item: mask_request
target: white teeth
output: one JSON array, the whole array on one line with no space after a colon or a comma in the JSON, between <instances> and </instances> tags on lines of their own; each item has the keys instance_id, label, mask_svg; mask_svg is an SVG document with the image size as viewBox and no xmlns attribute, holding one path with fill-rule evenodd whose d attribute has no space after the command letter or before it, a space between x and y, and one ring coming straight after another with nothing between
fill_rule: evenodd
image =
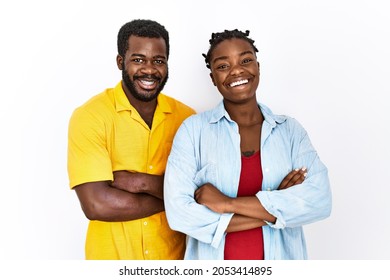
<instances>
[{"instance_id":1,"label":"white teeth","mask_svg":"<svg viewBox=\"0 0 390 280\"><path fill-rule=\"evenodd\" d=\"M238 86L244 84L248 83L248 80L246 79L238 81L237 81L230 84L229 86L232 87Z\"/></svg>"},{"instance_id":2,"label":"white teeth","mask_svg":"<svg viewBox=\"0 0 390 280\"><path fill-rule=\"evenodd\" d=\"M141 83L147 86L150 86L154 84L154 81L141 80Z\"/></svg>"}]
</instances>

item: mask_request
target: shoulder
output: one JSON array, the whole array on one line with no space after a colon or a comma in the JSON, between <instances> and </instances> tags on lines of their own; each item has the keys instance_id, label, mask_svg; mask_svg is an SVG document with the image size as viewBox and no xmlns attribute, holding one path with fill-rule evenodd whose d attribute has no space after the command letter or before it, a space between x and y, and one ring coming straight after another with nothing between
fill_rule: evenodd
<instances>
[{"instance_id":1,"label":"shoulder","mask_svg":"<svg viewBox=\"0 0 390 280\"><path fill-rule=\"evenodd\" d=\"M299 133L297 134L305 133L305 130L299 121L295 118L288 115L280 114L275 114L271 111L272 110L263 104L259 104L264 117L266 122L272 127L279 130L284 130L290 134Z\"/></svg>"},{"instance_id":2,"label":"shoulder","mask_svg":"<svg viewBox=\"0 0 390 280\"><path fill-rule=\"evenodd\" d=\"M114 89L112 88L108 88L93 97L92 97L78 108L91 109L89 110L105 108L113 106L114 98Z\"/></svg>"},{"instance_id":3,"label":"shoulder","mask_svg":"<svg viewBox=\"0 0 390 280\"><path fill-rule=\"evenodd\" d=\"M106 118L111 115L114 108L113 99L113 88L108 88L102 92L92 97L73 111L71 116L71 120L81 121L84 122L88 120L95 119L101 119Z\"/></svg>"},{"instance_id":4,"label":"shoulder","mask_svg":"<svg viewBox=\"0 0 390 280\"><path fill-rule=\"evenodd\" d=\"M187 130L192 132L190 133L196 134L200 133L200 131L208 130L212 124L212 122L213 110L207 110L209 111L205 111L194 114L185 119L182 126L182 129L186 129Z\"/></svg>"},{"instance_id":5,"label":"shoulder","mask_svg":"<svg viewBox=\"0 0 390 280\"><path fill-rule=\"evenodd\" d=\"M194 114L196 113L195 110L188 105L174 98L169 96L162 93L160 93L159 98L165 102L170 106L173 113L181 114L189 116Z\"/></svg>"}]
</instances>

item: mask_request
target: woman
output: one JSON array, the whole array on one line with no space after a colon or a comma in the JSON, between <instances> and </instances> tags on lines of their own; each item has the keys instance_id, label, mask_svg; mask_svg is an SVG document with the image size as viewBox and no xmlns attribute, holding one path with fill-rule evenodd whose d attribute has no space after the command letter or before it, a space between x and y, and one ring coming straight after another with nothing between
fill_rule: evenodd
<instances>
[{"instance_id":1,"label":"woman","mask_svg":"<svg viewBox=\"0 0 390 280\"><path fill-rule=\"evenodd\" d=\"M220 33L213 33L210 42L210 49L205 57L206 65L211 71L210 77L223 98L222 102L212 110L190 117L181 125L175 137L165 174L164 199L168 222L172 229L188 234L188 240L185 259L307 259L306 246L302 226L329 217L331 209L331 195L327 171L310 142L307 133L297 121L286 116L274 115L269 108L257 102L256 95L260 74L254 41L248 37L250 31L226 30Z\"/></svg>"}]
</instances>

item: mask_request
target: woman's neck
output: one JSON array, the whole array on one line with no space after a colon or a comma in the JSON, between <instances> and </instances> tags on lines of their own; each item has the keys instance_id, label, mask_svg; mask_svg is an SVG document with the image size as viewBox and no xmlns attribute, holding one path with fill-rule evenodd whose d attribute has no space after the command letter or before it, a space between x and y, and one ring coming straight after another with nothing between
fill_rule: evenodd
<instances>
[{"instance_id":1,"label":"woman's neck","mask_svg":"<svg viewBox=\"0 0 390 280\"><path fill-rule=\"evenodd\" d=\"M225 108L229 114L232 120L233 120L240 126L246 127L256 125L263 122L264 118L258 106L257 102L246 103L240 104L234 103L224 102Z\"/></svg>"}]
</instances>

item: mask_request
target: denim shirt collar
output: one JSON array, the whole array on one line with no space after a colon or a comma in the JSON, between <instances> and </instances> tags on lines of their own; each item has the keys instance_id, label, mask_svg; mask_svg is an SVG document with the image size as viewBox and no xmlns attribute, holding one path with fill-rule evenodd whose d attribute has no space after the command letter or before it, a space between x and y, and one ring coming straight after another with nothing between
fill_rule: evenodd
<instances>
[{"instance_id":1,"label":"denim shirt collar","mask_svg":"<svg viewBox=\"0 0 390 280\"><path fill-rule=\"evenodd\" d=\"M272 129L273 128L278 124L281 124L287 120L287 117L283 115L277 115L273 114L271 110L265 105L260 103L258 103L258 105L264 117L264 121L268 123ZM209 121L209 123L216 123L220 121L221 119L225 118L230 122L234 122L230 117L228 113L225 109L223 101L221 101L215 108L211 110L212 112Z\"/></svg>"}]
</instances>

